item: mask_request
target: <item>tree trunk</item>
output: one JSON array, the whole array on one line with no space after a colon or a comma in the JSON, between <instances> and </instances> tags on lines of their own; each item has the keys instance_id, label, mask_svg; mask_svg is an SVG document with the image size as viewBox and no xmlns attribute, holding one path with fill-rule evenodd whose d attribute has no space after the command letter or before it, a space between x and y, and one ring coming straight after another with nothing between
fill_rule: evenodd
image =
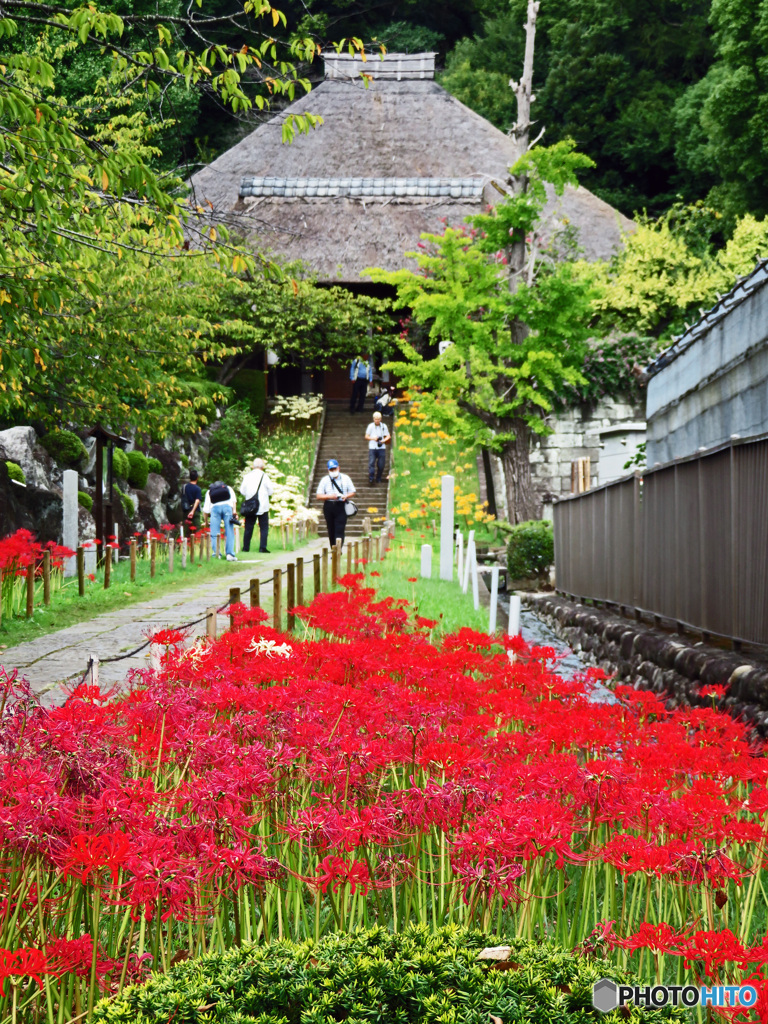
<instances>
[{"instance_id":1,"label":"tree trunk","mask_svg":"<svg viewBox=\"0 0 768 1024\"><path fill-rule=\"evenodd\" d=\"M538 498L533 488L530 469L530 431L524 420L514 419L511 426L515 436L505 447L500 455L504 471L510 519L513 524L539 518L540 511Z\"/></svg>"}]
</instances>

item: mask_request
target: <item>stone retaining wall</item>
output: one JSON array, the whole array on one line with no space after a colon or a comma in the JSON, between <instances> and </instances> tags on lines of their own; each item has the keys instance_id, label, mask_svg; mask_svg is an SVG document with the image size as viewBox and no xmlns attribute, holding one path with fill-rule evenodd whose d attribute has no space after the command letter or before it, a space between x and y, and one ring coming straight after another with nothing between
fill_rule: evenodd
<instances>
[{"instance_id":1,"label":"stone retaining wall","mask_svg":"<svg viewBox=\"0 0 768 1024\"><path fill-rule=\"evenodd\" d=\"M726 688L725 696L715 701L715 707L729 713L735 718L751 722L761 737L768 737L768 665L730 651L726 651L645 625L594 607L579 604L557 595L537 595L523 596L524 603L550 626L565 643L584 658L616 676L620 681L659 694L666 694L669 708L684 705L711 707L714 698L700 694L703 686L718 685Z\"/></svg>"}]
</instances>

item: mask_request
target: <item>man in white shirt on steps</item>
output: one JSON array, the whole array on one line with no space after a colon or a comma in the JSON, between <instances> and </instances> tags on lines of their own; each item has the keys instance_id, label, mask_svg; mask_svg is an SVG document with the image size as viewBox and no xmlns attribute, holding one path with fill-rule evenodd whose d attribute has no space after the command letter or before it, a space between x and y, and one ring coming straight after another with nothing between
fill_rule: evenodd
<instances>
[{"instance_id":1,"label":"man in white shirt on steps","mask_svg":"<svg viewBox=\"0 0 768 1024\"><path fill-rule=\"evenodd\" d=\"M373 422L367 427L365 438L368 442L369 454L368 473L370 485L381 482L385 467L386 453L386 445L390 440L390 434L388 428L382 421L382 415L379 411L373 414ZM376 478L374 482L374 474L376 474Z\"/></svg>"},{"instance_id":2,"label":"man in white shirt on steps","mask_svg":"<svg viewBox=\"0 0 768 1024\"><path fill-rule=\"evenodd\" d=\"M317 498L323 502L323 511L328 530L329 541L332 548L335 544L337 539L344 541L347 516L345 508L345 501L353 496L356 490L350 478L344 474L340 473L338 460L332 459L327 462L328 473L320 482L317 493Z\"/></svg>"}]
</instances>

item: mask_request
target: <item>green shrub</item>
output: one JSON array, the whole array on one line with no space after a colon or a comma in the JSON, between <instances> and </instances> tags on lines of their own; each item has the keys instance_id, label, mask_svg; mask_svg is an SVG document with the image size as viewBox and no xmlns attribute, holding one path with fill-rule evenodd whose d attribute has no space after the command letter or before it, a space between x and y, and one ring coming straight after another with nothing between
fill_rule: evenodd
<instances>
[{"instance_id":1,"label":"green shrub","mask_svg":"<svg viewBox=\"0 0 768 1024\"><path fill-rule=\"evenodd\" d=\"M122 449L114 448L113 453L113 472L116 477L124 480L128 480L130 473L130 463L127 455Z\"/></svg>"},{"instance_id":2,"label":"green shrub","mask_svg":"<svg viewBox=\"0 0 768 1024\"><path fill-rule=\"evenodd\" d=\"M266 375L264 371L246 369L238 372L229 384L235 395L235 401L246 406L257 423L263 419L266 407Z\"/></svg>"},{"instance_id":3,"label":"green shrub","mask_svg":"<svg viewBox=\"0 0 768 1024\"><path fill-rule=\"evenodd\" d=\"M68 430L60 430L50 432L42 437L40 443L48 452L55 461L66 466L76 466L87 457L87 451L84 444L77 435Z\"/></svg>"},{"instance_id":4,"label":"green shrub","mask_svg":"<svg viewBox=\"0 0 768 1024\"><path fill-rule=\"evenodd\" d=\"M78 504L90 512L92 510L93 502L93 498L86 492L82 491L78 491Z\"/></svg>"},{"instance_id":5,"label":"green shrub","mask_svg":"<svg viewBox=\"0 0 768 1024\"><path fill-rule=\"evenodd\" d=\"M535 520L518 524L510 530L507 552L508 571L511 578L516 579L529 578L533 579L547 574L554 561L554 548L552 523L546 520Z\"/></svg>"},{"instance_id":6,"label":"green shrub","mask_svg":"<svg viewBox=\"0 0 768 1024\"><path fill-rule=\"evenodd\" d=\"M146 487L149 468L147 457L141 451L131 451L127 453L129 464L128 482L135 488L143 490Z\"/></svg>"},{"instance_id":7,"label":"green shrub","mask_svg":"<svg viewBox=\"0 0 768 1024\"><path fill-rule=\"evenodd\" d=\"M600 1019L612 1024L624 1020L653 1022L686 1020L683 1009L646 1010L629 1005L623 1013L615 1011L602 1017L592 1007L592 985L605 976L624 983L626 976L604 960L581 957L552 944L510 939L512 969L498 970L476 960L480 949L500 943L500 938L448 925L433 935L425 928L411 928L397 935L381 928L350 934L335 934L318 943L281 941L259 946L250 944L175 965L166 975L156 975L144 985L128 988L121 996L98 1003L93 1018L102 1024L162 1024L210 1020L220 1024L334 1024L339 1021L375 1021L402 1024L488 1024L492 1014L508 1024L557 1021L561 1024L582 1024Z\"/></svg>"},{"instance_id":8,"label":"green shrub","mask_svg":"<svg viewBox=\"0 0 768 1024\"><path fill-rule=\"evenodd\" d=\"M134 518L136 511L133 498L125 493L118 487L113 485L114 494L117 496L121 503L126 516L130 521Z\"/></svg>"},{"instance_id":9,"label":"green shrub","mask_svg":"<svg viewBox=\"0 0 768 1024\"><path fill-rule=\"evenodd\" d=\"M162 475L163 471L163 467L162 462L158 459L154 457L148 457L147 461L148 463L148 471L154 473Z\"/></svg>"},{"instance_id":10,"label":"green shrub","mask_svg":"<svg viewBox=\"0 0 768 1024\"><path fill-rule=\"evenodd\" d=\"M9 479L17 481L21 483L26 483L25 475L21 466L13 461L6 461L5 465L8 473Z\"/></svg>"},{"instance_id":11,"label":"green shrub","mask_svg":"<svg viewBox=\"0 0 768 1024\"><path fill-rule=\"evenodd\" d=\"M204 471L206 479L212 481L221 480L232 486L246 465L246 458L255 452L257 446L259 433L257 423L244 404L239 403L228 407L211 438L208 458Z\"/></svg>"}]
</instances>

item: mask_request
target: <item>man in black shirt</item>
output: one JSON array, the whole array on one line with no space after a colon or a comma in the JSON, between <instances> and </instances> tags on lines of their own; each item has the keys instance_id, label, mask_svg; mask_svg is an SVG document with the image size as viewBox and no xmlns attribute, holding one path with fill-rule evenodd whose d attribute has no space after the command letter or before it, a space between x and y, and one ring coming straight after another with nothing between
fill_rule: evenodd
<instances>
[{"instance_id":1,"label":"man in black shirt","mask_svg":"<svg viewBox=\"0 0 768 1024\"><path fill-rule=\"evenodd\" d=\"M187 527L192 526L199 528L201 520L200 510L202 498L202 493L200 488L197 483L198 477L198 472L194 469L189 472L190 482L184 485L182 492L182 507L185 518L184 523Z\"/></svg>"}]
</instances>

